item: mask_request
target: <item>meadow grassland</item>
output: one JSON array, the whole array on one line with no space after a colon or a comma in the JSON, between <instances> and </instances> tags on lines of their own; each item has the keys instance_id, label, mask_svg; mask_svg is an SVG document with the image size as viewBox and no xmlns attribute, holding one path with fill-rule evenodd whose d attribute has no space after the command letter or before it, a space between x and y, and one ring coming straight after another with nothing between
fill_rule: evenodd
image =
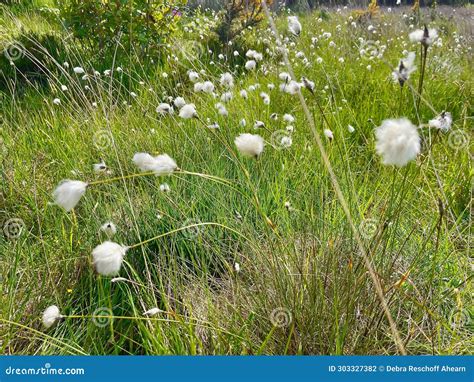
<instances>
[{"instance_id":1,"label":"meadow grassland","mask_svg":"<svg viewBox=\"0 0 474 382\"><path fill-rule=\"evenodd\" d=\"M471 222L472 216L472 8L421 11L421 19L412 18L410 9L381 9L378 15L365 23L353 22L350 8L298 15L303 29L298 36L288 31L287 11L273 15L297 82L303 77L314 83L314 92L298 84L296 91L281 91L290 80L282 79L289 70L266 18L260 26L245 31L236 44L219 49L205 44L214 17L208 13L186 15L165 57L150 68L150 59L133 50L118 60L102 61L67 36L62 24L35 7L14 13L2 7L2 44L15 56L11 43L27 32L52 33L62 41L61 60L52 62L41 81L25 80L19 72L7 80L0 95L2 168L0 211L3 233L0 237L1 290L0 345L4 354L398 354L402 348L409 354L465 354L473 351ZM421 145L418 155L403 166L384 165L376 149L375 131L387 119L408 118L417 128ZM95 270L91 252L106 239L129 247L156 236L148 243L128 249L120 270L113 276L103 276ZM142 174L131 158L140 153L168 154L179 167L164 177ZM67 212L54 202L52 192L64 178L90 183L76 207ZM438 38L428 47L421 98L419 92L423 45L409 40L409 33L426 25L437 30ZM258 158L243 156L233 142L242 133L260 134L266 144ZM349 210L345 212L297 93L301 92ZM177 106L173 113L155 111L162 102L172 105L178 96L195 105L197 117L183 119ZM402 87L391 75L410 51L415 53L414 70ZM397 344L362 253L371 264L402 343ZM62 316L47 330L41 320L44 309L56 304ZM212 81L214 90L196 92L189 71L199 74L197 82ZM451 113L449 128L440 130L431 122L444 111ZM256 69L246 71L248 49L257 51ZM113 221L117 233L100 227ZM233 87L220 75L232 73Z\"/></svg>"}]
</instances>

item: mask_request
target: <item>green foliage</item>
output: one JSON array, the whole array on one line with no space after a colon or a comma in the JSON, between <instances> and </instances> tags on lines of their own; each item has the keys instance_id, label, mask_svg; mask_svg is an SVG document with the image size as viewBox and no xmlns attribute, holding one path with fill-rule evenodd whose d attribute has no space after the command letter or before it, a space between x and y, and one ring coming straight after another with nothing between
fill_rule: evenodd
<instances>
[{"instance_id":1,"label":"green foliage","mask_svg":"<svg viewBox=\"0 0 474 382\"><path fill-rule=\"evenodd\" d=\"M166 43L170 36L176 29L181 16L179 9L185 4L185 0L118 0L114 1L104 0L70 0L57 2L66 25L70 29L76 38L86 41L92 48L105 49L105 53L113 52L117 45L128 51L135 50L148 53L155 52Z\"/></svg>"},{"instance_id":2,"label":"green foliage","mask_svg":"<svg viewBox=\"0 0 474 382\"><path fill-rule=\"evenodd\" d=\"M48 77L57 67L56 62L60 62L62 57L66 57L67 51L64 41L54 34L40 34L32 32L22 33L15 41L6 41L0 45L0 50L5 53L0 56L0 90L4 91L12 87L13 81L18 87L18 84L25 84L29 82L46 82Z\"/></svg>"},{"instance_id":3,"label":"green foliage","mask_svg":"<svg viewBox=\"0 0 474 382\"><path fill-rule=\"evenodd\" d=\"M31 0L1 0L0 3L0 4L11 5L20 5L28 6L32 4L34 2Z\"/></svg>"},{"instance_id":4,"label":"green foliage","mask_svg":"<svg viewBox=\"0 0 474 382\"><path fill-rule=\"evenodd\" d=\"M319 12L319 13L318 17L325 21L328 21L330 19L330 15L328 11L324 9L321 9Z\"/></svg>"},{"instance_id":5,"label":"green foliage","mask_svg":"<svg viewBox=\"0 0 474 382\"><path fill-rule=\"evenodd\" d=\"M220 14L220 21L216 29L216 33L218 36L221 43L225 44L237 37L246 29L257 25L263 20L263 8L261 0L253 0L244 2L243 0L233 0L228 2L227 2L223 10ZM267 4L271 5L273 0L267 0Z\"/></svg>"}]
</instances>

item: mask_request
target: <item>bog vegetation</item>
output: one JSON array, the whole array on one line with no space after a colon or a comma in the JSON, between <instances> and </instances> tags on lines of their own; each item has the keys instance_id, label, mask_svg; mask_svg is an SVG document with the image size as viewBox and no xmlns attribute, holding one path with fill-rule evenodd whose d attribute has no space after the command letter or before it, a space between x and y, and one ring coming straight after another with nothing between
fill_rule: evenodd
<instances>
[{"instance_id":1,"label":"bog vegetation","mask_svg":"<svg viewBox=\"0 0 474 382\"><path fill-rule=\"evenodd\" d=\"M375 1L361 7L317 8L301 14L279 3L233 0L212 9L179 1L33 1L0 5L0 124L1 128L0 261L1 269L0 346L4 354L463 354L472 352L472 264L471 235L472 203L472 7L383 6Z\"/></svg>"}]
</instances>

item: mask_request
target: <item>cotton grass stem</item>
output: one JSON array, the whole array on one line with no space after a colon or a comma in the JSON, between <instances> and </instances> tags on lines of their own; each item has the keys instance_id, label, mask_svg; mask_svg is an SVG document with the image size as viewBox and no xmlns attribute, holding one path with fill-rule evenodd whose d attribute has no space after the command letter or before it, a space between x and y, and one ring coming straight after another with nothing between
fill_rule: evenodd
<instances>
[{"instance_id":1,"label":"cotton grass stem","mask_svg":"<svg viewBox=\"0 0 474 382\"><path fill-rule=\"evenodd\" d=\"M248 171L232 149L226 141L213 129L211 130L219 141L225 146L228 151L236 161L245 176L249 187L250 187L257 211L263 218L265 222L272 230L276 234L278 234L275 225L269 217L264 212L258 197L257 191L251 180L250 175ZM195 118L208 130L206 123L198 117Z\"/></svg>"},{"instance_id":2,"label":"cotton grass stem","mask_svg":"<svg viewBox=\"0 0 474 382\"><path fill-rule=\"evenodd\" d=\"M155 172L152 171L148 172L137 173L106 179L90 182L89 181L88 186L92 186L96 185L112 183L117 181L130 179L149 176L156 176ZM217 181L223 184L230 185L233 183L226 179L215 176L202 173L199 173L182 170L177 170L171 174L173 175L180 174L186 175L190 175L199 177L210 180Z\"/></svg>"},{"instance_id":3,"label":"cotton grass stem","mask_svg":"<svg viewBox=\"0 0 474 382\"><path fill-rule=\"evenodd\" d=\"M249 239L239 232L229 227L219 223L211 222L205 222L203 223L198 223L189 225L172 230L145 240L127 247L129 249L136 248L147 244L160 238L171 235L178 232L204 226L214 226L218 227L223 228L230 231L247 240Z\"/></svg>"},{"instance_id":4,"label":"cotton grass stem","mask_svg":"<svg viewBox=\"0 0 474 382\"><path fill-rule=\"evenodd\" d=\"M298 96L307 120L324 162L327 169L336 194L340 202L352 230L367 269L376 289L376 292L382 306L385 315L389 323L394 341L400 353L406 355L405 348L384 296L383 290L377 275L374 269L371 261L367 254L366 250L358 230L352 219L350 211L328 157L319 133L316 129L313 119L301 91L298 91ZM269 22L278 46L282 49L284 61L292 78L295 79L295 76L285 48L282 46L274 20L270 13L265 0L263 0L262 5Z\"/></svg>"},{"instance_id":5,"label":"cotton grass stem","mask_svg":"<svg viewBox=\"0 0 474 382\"><path fill-rule=\"evenodd\" d=\"M82 349L74 347L72 345L57 338L35 329L17 322L12 321L0 317L0 321L6 324L11 325L17 326L23 330L29 331L39 336L49 340L53 342L56 342L55 346L62 346L71 350L71 354L89 355L82 350Z\"/></svg>"},{"instance_id":6,"label":"cotton grass stem","mask_svg":"<svg viewBox=\"0 0 474 382\"><path fill-rule=\"evenodd\" d=\"M326 123L327 126L330 130L330 124L328 120L320 102L316 94L313 89L311 89L307 88L314 97L316 104L323 118Z\"/></svg>"},{"instance_id":7,"label":"cotton grass stem","mask_svg":"<svg viewBox=\"0 0 474 382\"><path fill-rule=\"evenodd\" d=\"M402 108L403 104L403 98L404 100L403 94L404 96L403 91L403 86L400 86L400 91L399 102L399 106L397 115L401 115Z\"/></svg>"},{"instance_id":8,"label":"cotton grass stem","mask_svg":"<svg viewBox=\"0 0 474 382\"><path fill-rule=\"evenodd\" d=\"M186 322L181 320L175 319L161 318L151 317L129 316L102 315L64 315L60 318L65 319L83 319L102 320L106 319L111 321L116 319L121 320L144 321L173 323L184 324L192 325L214 330L217 330L222 333L230 335L239 339L244 340L244 338L238 335L221 328L217 328L204 321L200 322L197 318L195 322ZM169 314L174 316L178 316L175 312L168 312L164 311L163 314Z\"/></svg>"},{"instance_id":9,"label":"cotton grass stem","mask_svg":"<svg viewBox=\"0 0 474 382\"><path fill-rule=\"evenodd\" d=\"M106 179L90 182L89 181L88 186L92 186L96 185L112 183L117 181L130 179L135 178L148 176L155 175L155 173L153 172L145 172L141 173L138 173L126 175L123 176Z\"/></svg>"},{"instance_id":10,"label":"cotton grass stem","mask_svg":"<svg viewBox=\"0 0 474 382\"><path fill-rule=\"evenodd\" d=\"M416 109L418 110L420 105L424 79L426 64L428 48L428 46L421 45L421 72L418 87L418 92L417 105Z\"/></svg>"}]
</instances>

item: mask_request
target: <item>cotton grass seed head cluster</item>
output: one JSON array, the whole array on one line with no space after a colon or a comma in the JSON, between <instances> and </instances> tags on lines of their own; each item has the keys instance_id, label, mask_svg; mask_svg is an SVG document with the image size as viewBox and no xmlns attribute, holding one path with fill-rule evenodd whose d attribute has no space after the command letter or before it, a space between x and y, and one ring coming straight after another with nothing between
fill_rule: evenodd
<instances>
[{"instance_id":1,"label":"cotton grass seed head cluster","mask_svg":"<svg viewBox=\"0 0 474 382\"><path fill-rule=\"evenodd\" d=\"M380 127L377 128L375 133L376 137L376 151L382 158L383 164L388 165L394 165L399 167L403 167L409 162L416 158L420 151L421 145L417 127L404 117L400 119L388 119L383 121Z\"/></svg>"},{"instance_id":2,"label":"cotton grass seed head cluster","mask_svg":"<svg viewBox=\"0 0 474 382\"><path fill-rule=\"evenodd\" d=\"M55 203L62 208L67 211L71 211L78 203L86 191L88 184L84 182L76 180L63 180L53 192L53 198Z\"/></svg>"},{"instance_id":3,"label":"cotton grass seed head cluster","mask_svg":"<svg viewBox=\"0 0 474 382\"><path fill-rule=\"evenodd\" d=\"M263 152L264 146L264 142L263 138L259 135L254 134L244 133L235 138L234 142L238 150L242 155L256 158Z\"/></svg>"},{"instance_id":4,"label":"cotton grass seed head cluster","mask_svg":"<svg viewBox=\"0 0 474 382\"><path fill-rule=\"evenodd\" d=\"M430 46L437 40L438 36L437 30L433 28L428 28L425 24L424 29L418 29L410 33L409 36L410 41L416 43L420 43L424 46L426 47Z\"/></svg>"},{"instance_id":5,"label":"cotton grass seed head cluster","mask_svg":"<svg viewBox=\"0 0 474 382\"><path fill-rule=\"evenodd\" d=\"M45 328L49 328L53 326L54 324L60 320L62 316L61 316L59 308L55 305L54 305L47 307L43 313L42 318L42 322Z\"/></svg>"},{"instance_id":6,"label":"cotton grass seed head cluster","mask_svg":"<svg viewBox=\"0 0 474 382\"><path fill-rule=\"evenodd\" d=\"M449 131L451 129L452 121L452 117L450 112L443 111L442 113L435 118L429 121L429 127L437 129L442 131L445 132Z\"/></svg>"},{"instance_id":7,"label":"cotton grass seed head cluster","mask_svg":"<svg viewBox=\"0 0 474 382\"><path fill-rule=\"evenodd\" d=\"M415 52L409 52L406 58L400 60L398 67L392 72L392 76L393 80L403 86L405 83L409 79L411 74L416 70L416 66L414 65L415 61Z\"/></svg>"},{"instance_id":8,"label":"cotton grass seed head cluster","mask_svg":"<svg viewBox=\"0 0 474 382\"><path fill-rule=\"evenodd\" d=\"M122 265L123 260L126 254L128 248L126 247L111 241L106 241L101 244L95 247L92 252L93 262L95 268L99 274L106 276L113 276L119 273Z\"/></svg>"},{"instance_id":9,"label":"cotton grass seed head cluster","mask_svg":"<svg viewBox=\"0 0 474 382\"><path fill-rule=\"evenodd\" d=\"M162 154L154 157L147 153L136 153L133 157L132 161L141 171L148 172L153 172L156 176L169 175L179 168L178 167L175 161L167 154Z\"/></svg>"}]
</instances>

